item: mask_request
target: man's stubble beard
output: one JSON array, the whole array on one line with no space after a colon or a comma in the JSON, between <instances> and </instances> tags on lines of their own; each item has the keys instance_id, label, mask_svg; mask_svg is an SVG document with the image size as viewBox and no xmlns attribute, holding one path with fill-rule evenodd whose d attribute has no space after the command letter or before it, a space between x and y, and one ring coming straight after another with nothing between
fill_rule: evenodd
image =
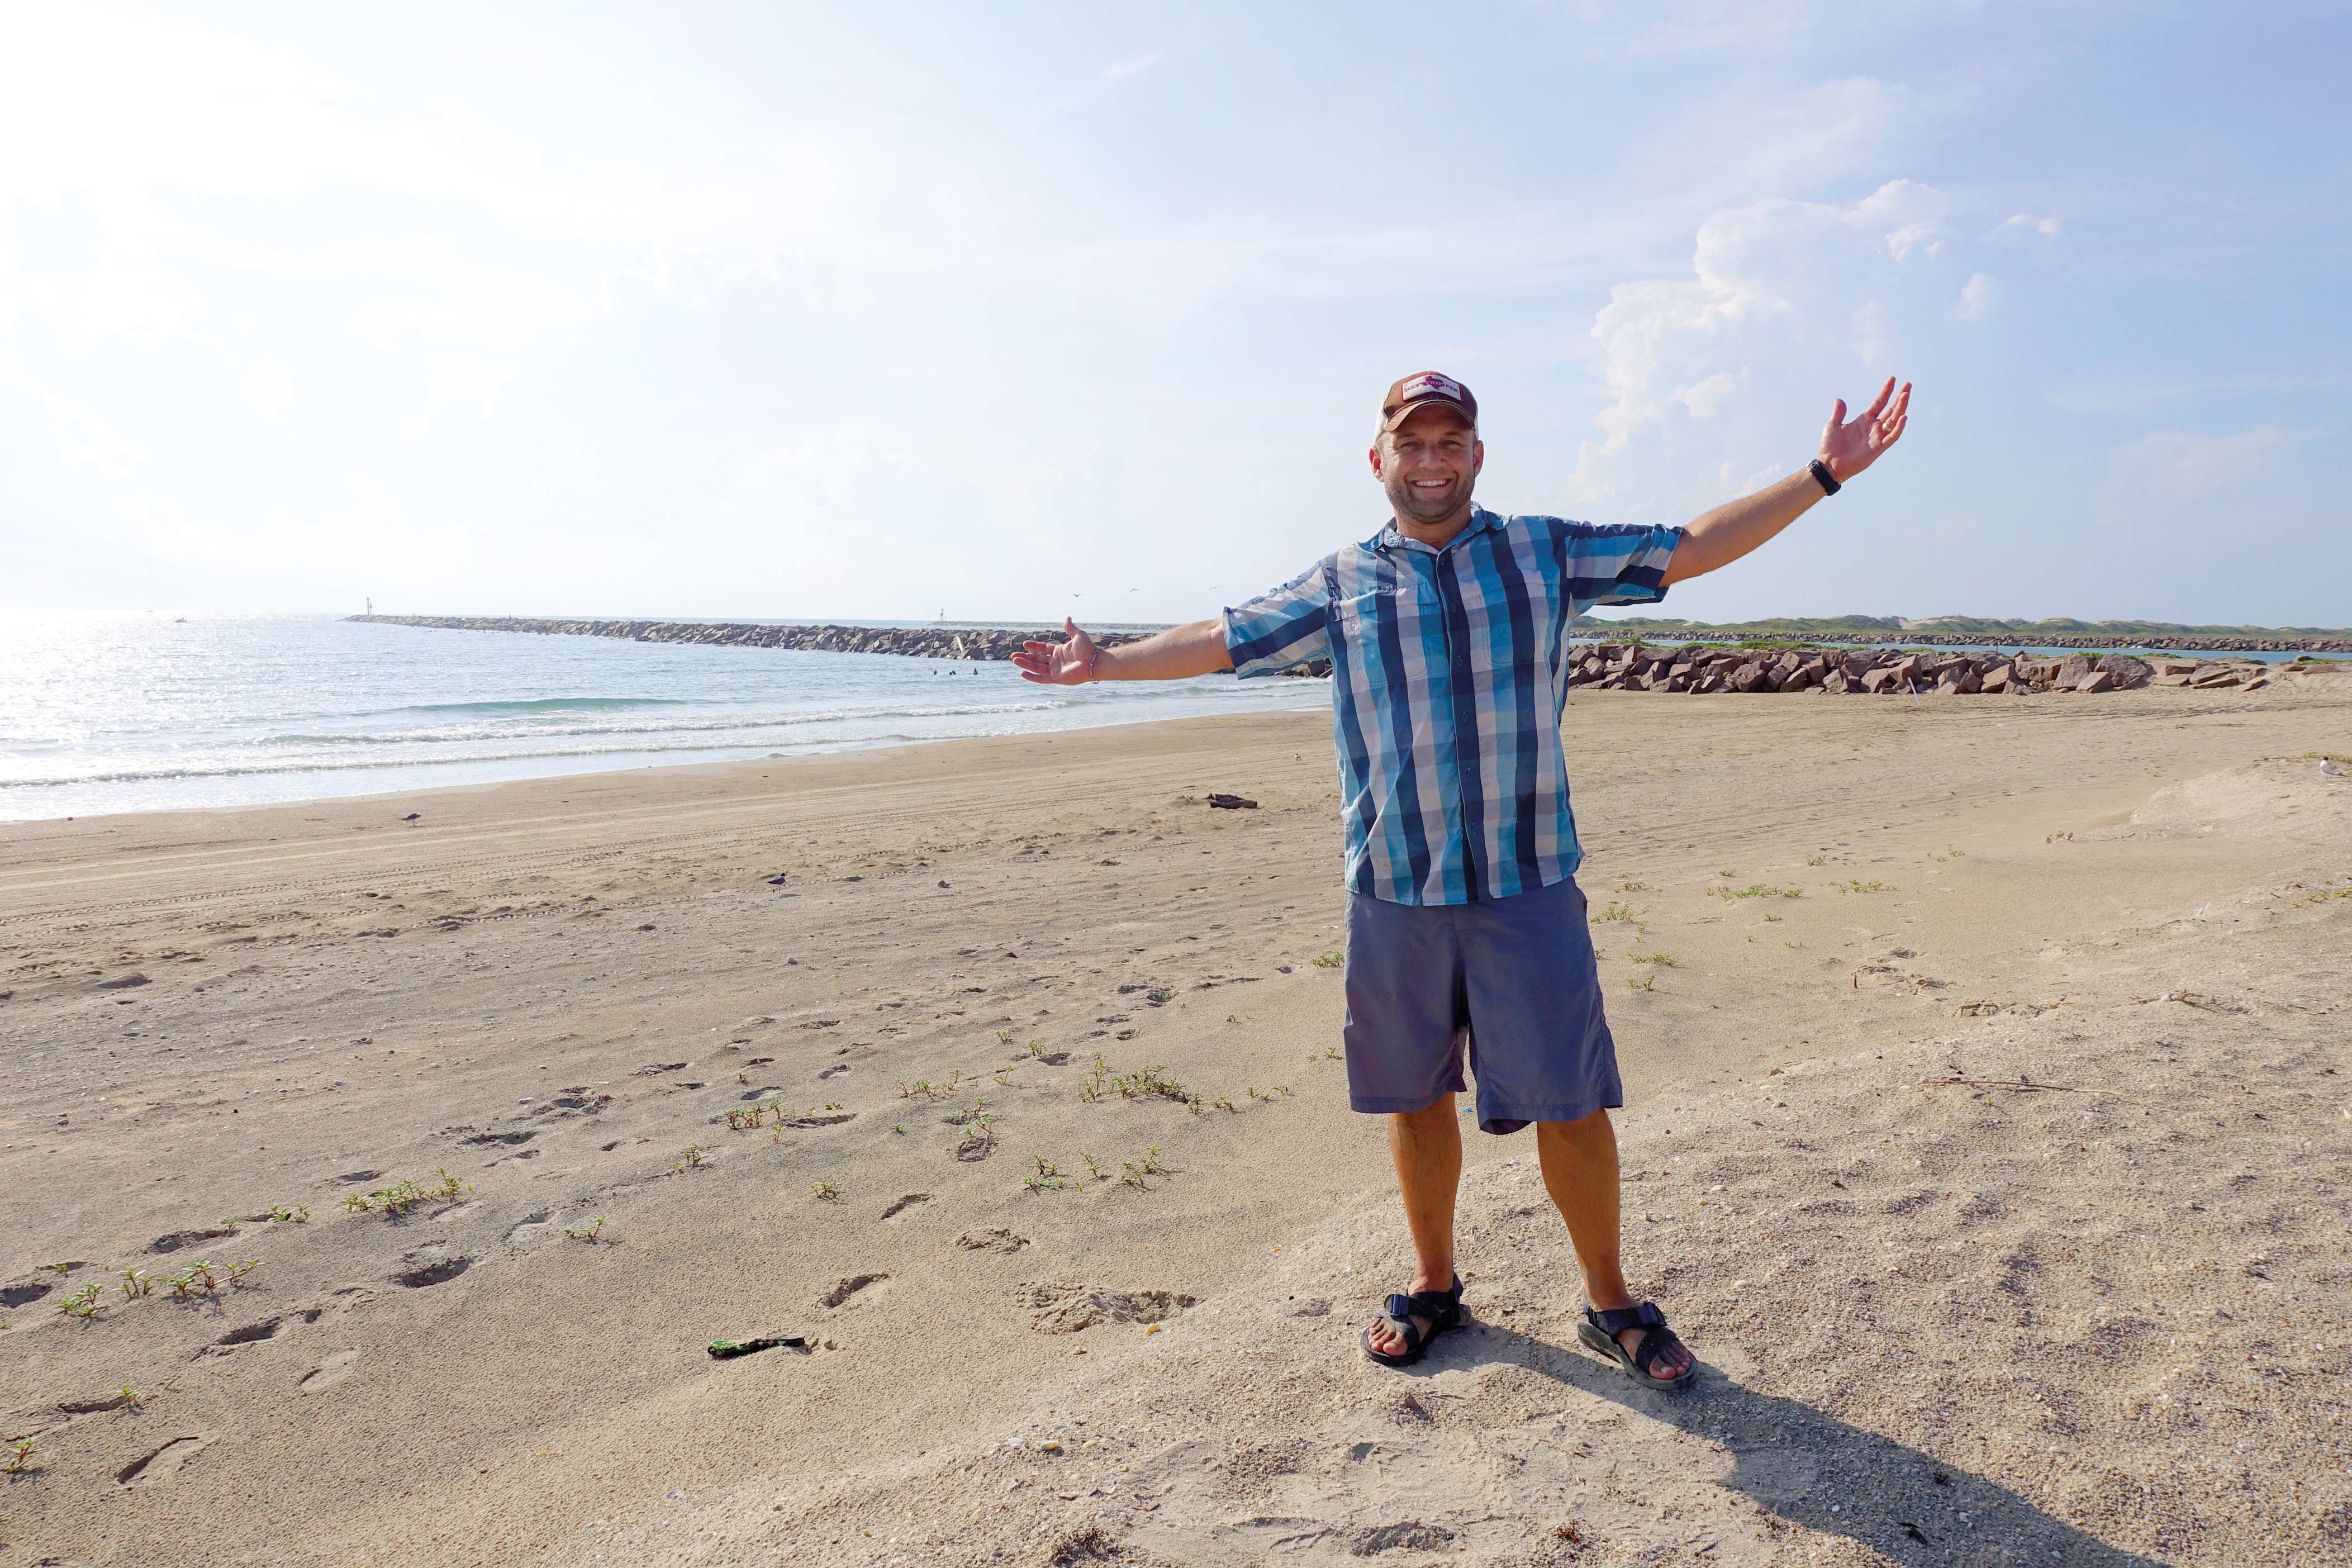
<instances>
[{"instance_id":1,"label":"man's stubble beard","mask_svg":"<svg viewBox=\"0 0 2352 1568\"><path fill-rule=\"evenodd\" d=\"M1443 501L1432 503L1412 491L1407 477L1399 471L1387 477L1383 487L1396 514L1403 520L1423 526L1432 526L1445 521L1469 502L1475 484L1475 475L1458 482L1445 492Z\"/></svg>"}]
</instances>

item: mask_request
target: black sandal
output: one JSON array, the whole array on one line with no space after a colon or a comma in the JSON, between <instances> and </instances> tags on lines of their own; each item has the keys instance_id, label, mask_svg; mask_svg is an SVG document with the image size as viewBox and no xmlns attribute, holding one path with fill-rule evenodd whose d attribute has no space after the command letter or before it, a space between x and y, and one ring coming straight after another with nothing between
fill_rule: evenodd
<instances>
[{"instance_id":1,"label":"black sandal","mask_svg":"<svg viewBox=\"0 0 2352 1568\"><path fill-rule=\"evenodd\" d=\"M1384 1319L1404 1341L1404 1351L1394 1353L1382 1352L1371 1346L1369 1326L1360 1336L1363 1350L1369 1358L1384 1366L1405 1367L1419 1362L1438 1335L1461 1326L1467 1319L1462 1305L1463 1284L1457 1273L1449 1290L1392 1294L1386 1299ZM1429 1327L1424 1331L1412 1321L1416 1317L1429 1318Z\"/></svg>"},{"instance_id":2,"label":"black sandal","mask_svg":"<svg viewBox=\"0 0 2352 1568\"><path fill-rule=\"evenodd\" d=\"M1667 1324L1664 1315L1654 1303L1645 1301L1636 1307L1598 1311L1587 1306L1584 1322L1577 1326L1580 1338L1587 1347L1615 1362L1638 1383L1654 1389L1674 1390L1685 1386L1696 1373L1696 1362L1676 1377L1661 1378L1649 1370L1665 1347L1682 1343ZM1629 1352L1615 1336L1625 1330L1635 1328L1646 1330L1636 1349Z\"/></svg>"}]
</instances>

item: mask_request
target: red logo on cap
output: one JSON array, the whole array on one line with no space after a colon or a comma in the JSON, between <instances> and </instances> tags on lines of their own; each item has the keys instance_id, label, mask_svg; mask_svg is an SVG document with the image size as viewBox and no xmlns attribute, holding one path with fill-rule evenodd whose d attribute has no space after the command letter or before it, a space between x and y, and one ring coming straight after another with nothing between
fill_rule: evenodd
<instances>
[{"instance_id":1,"label":"red logo on cap","mask_svg":"<svg viewBox=\"0 0 2352 1568\"><path fill-rule=\"evenodd\" d=\"M1449 378L1434 373L1426 373L1407 381L1401 389L1402 397L1408 400L1426 395L1437 395L1458 401L1463 397L1463 391L1459 384Z\"/></svg>"}]
</instances>

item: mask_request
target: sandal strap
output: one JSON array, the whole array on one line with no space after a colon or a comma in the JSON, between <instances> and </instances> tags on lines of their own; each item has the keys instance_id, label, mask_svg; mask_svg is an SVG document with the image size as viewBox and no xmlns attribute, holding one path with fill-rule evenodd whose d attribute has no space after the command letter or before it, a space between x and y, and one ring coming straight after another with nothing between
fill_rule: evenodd
<instances>
[{"instance_id":1,"label":"sandal strap","mask_svg":"<svg viewBox=\"0 0 2352 1568\"><path fill-rule=\"evenodd\" d=\"M1415 1292L1404 1297L1412 1312L1419 1315L1443 1318L1460 1306L1462 1288L1458 1278L1450 1290Z\"/></svg>"},{"instance_id":2,"label":"sandal strap","mask_svg":"<svg viewBox=\"0 0 2352 1568\"><path fill-rule=\"evenodd\" d=\"M1656 1359L1668 1346L1680 1343L1678 1338L1671 1329L1661 1324L1649 1330L1632 1353L1633 1366L1645 1376L1652 1376L1651 1367Z\"/></svg>"},{"instance_id":3,"label":"sandal strap","mask_svg":"<svg viewBox=\"0 0 2352 1568\"><path fill-rule=\"evenodd\" d=\"M1391 1294L1384 1302L1384 1315L1404 1341L1404 1350L1400 1353L1409 1355L1419 1349L1425 1337L1424 1331L1412 1321L1414 1314L1412 1305L1415 1298L1403 1294Z\"/></svg>"},{"instance_id":4,"label":"sandal strap","mask_svg":"<svg viewBox=\"0 0 2352 1568\"><path fill-rule=\"evenodd\" d=\"M1586 1308L1586 1316L1594 1325L1612 1337L1624 1330L1637 1328L1654 1331L1645 1340L1645 1343L1654 1341L1656 1331L1666 1331L1666 1318L1654 1302L1644 1301L1634 1307L1602 1310Z\"/></svg>"}]
</instances>

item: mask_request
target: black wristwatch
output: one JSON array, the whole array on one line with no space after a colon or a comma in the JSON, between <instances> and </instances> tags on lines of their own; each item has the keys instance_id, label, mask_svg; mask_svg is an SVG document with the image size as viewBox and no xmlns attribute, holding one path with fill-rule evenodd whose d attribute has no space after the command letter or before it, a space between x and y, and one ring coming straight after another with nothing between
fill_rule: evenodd
<instances>
[{"instance_id":1,"label":"black wristwatch","mask_svg":"<svg viewBox=\"0 0 2352 1568\"><path fill-rule=\"evenodd\" d=\"M1826 465L1816 458L1809 463L1809 471L1821 486L1825 496L1834 496L1843 486L1833 478Z\"/></svg>"}]
</instances>

